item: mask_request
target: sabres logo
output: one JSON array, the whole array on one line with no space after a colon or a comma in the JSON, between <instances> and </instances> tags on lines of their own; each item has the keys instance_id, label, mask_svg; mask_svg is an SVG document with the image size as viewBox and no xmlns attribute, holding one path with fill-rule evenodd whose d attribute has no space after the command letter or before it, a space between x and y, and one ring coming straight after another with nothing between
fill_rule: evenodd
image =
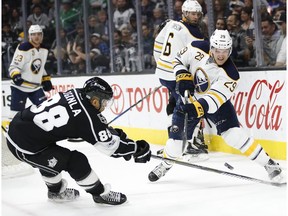
<instances>
[{"instance_id":1,"label":"sabres logo","mask_svg":"<svg viewBox=\"0 0 288 216\"><path fill-rule=\"evenodd\" d=\"M42 63L41 59L35 59L31 64L30 68L33 74L38 74L40 71L42 64Z\"/></svg>"},{"instance_id":2,"label":"sabres logo","mask_svg":"<svg viewBox=\"0 0 288 216\"><path fill-rule=\"evenodd\" d=\"M200 94L206 93L210 88L210 81L206 72L201 68L197 68L197 69L194 76L194 80L195 90Z\"/></svg>"}]
</instances>

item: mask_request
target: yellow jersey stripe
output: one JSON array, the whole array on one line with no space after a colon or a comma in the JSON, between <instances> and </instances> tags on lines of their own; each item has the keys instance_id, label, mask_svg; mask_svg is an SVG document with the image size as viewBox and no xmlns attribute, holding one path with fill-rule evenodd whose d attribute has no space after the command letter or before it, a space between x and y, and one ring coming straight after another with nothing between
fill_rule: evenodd
<instances>
[{"instance_id":1,"label":"yellow jersey stripe","mask_svg":"<svg viewBox=\"0 0 288 216\"><path fill-rule=\"evenodd\" d=\"M221 107L221 105L225 102L223 100L217 93L209 91L209 92L206 93L209 94L215 97L216 97L216 98L219 102Z\"/></svg>"},{"instance_id":2,"label":"yellow jersey stripe","mask_svg":"<svg viewBox=\"0 0 288 216\"><path fill-rule=\"evenodd\" d=\"M173 70L173 67L170 65L166 64L159 60L157 63L157 65L170 70Z\"/></svg>"}]
</instances>

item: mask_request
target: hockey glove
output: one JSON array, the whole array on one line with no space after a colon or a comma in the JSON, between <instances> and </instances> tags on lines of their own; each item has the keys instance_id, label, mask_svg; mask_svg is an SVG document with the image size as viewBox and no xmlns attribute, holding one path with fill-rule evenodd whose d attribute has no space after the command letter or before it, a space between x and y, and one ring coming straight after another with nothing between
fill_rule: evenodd
<instances>
[{"instance_id":1,"label":"hockey glove","mask_svg":"<svg viewBox=\"0 0 288 216\"><path fill-rule=\"evenodd\" d=\"M196 100L191 103L185 104L181 104L179 108L181 112L188 113L189 116L194 118L198 118L202 117L205 113L205 109L202 105L199 101ZM200 101L206 105L204 107L206 107L208 106L205 100L202 100Z\"/></svg>"},{"instance_id":2,"label":"hockey glove","mask_svg":"<svg viewBox=\"0 0 288 216\"><path fill-rule=\"evenodd\" d=\"M43 86L43 90L45 91L49 91L53 89L54 89L51 82L51 78L48 74L47 76L43 76L42 78L42 82L41 85Z\"/></svg>"},{"instance_id":3,"label":"hockey glove","mask_svg":"<svg viewBox=\"0 0 288 216\"><path fill-rule=\"evenodd\" d=\"M150 145L144 140L138 140L137 142L136 140L137 148L136 153L133 154L134 160L137 163L145 163L149 161L150 161L151 155Z\"/></svg>"},{"instance_id":4,"label":"hockey glove","mask_svg":"<svg viewBox=\"0 0 288 216\"><path fill-rule=\"evenodd\" d=\"M21 86L24 81L21 76L21 73L19 72L13 72L11 76L11 77L13 81L17 86Z\"/></svg>"},{"instance_id":5,"label":"hockey glove","mask_svg":"<svg viewBox=\"0 0 288 216\"><path fill-rule=\"evenodd\" d=\"M193 81L192 74L187 71L183 70L181 70L176 73L176 89L175 87L176 93L177 93L184 97L184 94L185 90L189 90L190 94L193 95L194 91L194 85Z\"/></svg>"},{"instance_id":6,"label":"hockey glove","mask_svg":"<svg viewBox=\"0 0 288 216\"><path fill-rule=\"evenodd\" d=\"M108 128L111 133L111 134L119 136L121 141L120 142L120 143L124 142L123 143L131 142L129 143L135 143L127 137L127 135L122 129L118 128L108 127ZM127 161L128 161L132 158L132 154L126 154L128 155L123 154L123 158ZM118 150L115 152L117 153L122 151L121 145L120 145ZM111 155L113 156L111 157L121 157L119 156ZM127 144L125 145L124 146L129 148ZM122 150L125 151L127 150Z\"/></svg>"}]
</instances>

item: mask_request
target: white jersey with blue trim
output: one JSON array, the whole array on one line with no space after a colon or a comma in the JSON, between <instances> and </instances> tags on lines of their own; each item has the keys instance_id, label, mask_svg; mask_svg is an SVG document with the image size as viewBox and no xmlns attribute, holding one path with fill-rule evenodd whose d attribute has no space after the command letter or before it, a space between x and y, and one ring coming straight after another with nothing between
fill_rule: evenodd
<instances>
[{"instance_id":1,"label":"white jersey with blue trim","mask_svg":"<svg viewBox=\"0 0 288 216\"><path fill-rule=\"evenodd\" d=\"M160 32L155 39L153 55L157 64L156 72L155 72L158 77L164 80L175 80L175 77L173 73L173 67L172 63L178 51L179 51L189 43L193 41L200 40L204 39L199 37L199 30L197 26L189 26L190 30L182 21L176 21L170 20L172 21L167 22L163 29ZM197 34L190 33L194 31L197 31Z\"/></svg>"},{"instance_id":2,"label":"white jersey with blue trim","mask_svg":"<svg viewBox=\"0 0 288 216\"><path fill-rule=\"evenodd\" d=\"M32 92L39 89L41 87L42 77L48 74L47 73L44 67L45 67L46 62L48 54L48 49L42 46L35 48L32 44L28 42L24 42L18 46L15 52L11 63L9 68L9 72L10 76L14 73L20 73L22 78L26 81L20 86L15 85L13 81L12 81L11 85L16 88L24 92Z\"/></svg>"},{"instance_id":3,"label":"white jersey with blue trim","mask_svg":"<svg viewBox=\"0 0 288 216\"><path fill-rule=\"evenodd\" d=\"M232 97L238 85L238 82L240 78L239 73L236 67L230 58L222 65L218 66L214 61L207 51L208 46L203 43L207 42L199 42L201 41L191 43L180 51L173 62L174 68L174 72L183 71L183 70L188 71L193 75L193 81L195 86L195 90L194 95L197 100L201 98L205 99L205 100L209 106L208 113L215 113L221 106L223 104ZM207 48L203 49L204 45L206 46Z\"/></svg>"}]
</instances>

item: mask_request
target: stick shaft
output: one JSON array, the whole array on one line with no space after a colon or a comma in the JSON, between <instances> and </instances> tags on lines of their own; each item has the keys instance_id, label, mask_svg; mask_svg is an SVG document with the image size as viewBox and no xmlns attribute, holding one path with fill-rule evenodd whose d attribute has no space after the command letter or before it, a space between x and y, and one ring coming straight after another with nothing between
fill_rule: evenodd
<instances>
[{"instance_id":1,"label":"stick shaft","mask_svg":"<svg viewBox=\"0 0 288 216\"><path fill-rule=\"evenodd\" d=\"M228 176L254 182L268 185L277 186L286 186L287 183L286 182L282 183L271 182L246 176L234 173L224 171L216 169L203 166L194 164L188 163L181 161L175 160L168 158L164 158L160 156L154 155L152 153L151 158L161 160L165 160L169 162L188 167L202 170L210 172L212 172Z\"/></svg>"},{"instance_id":2,"label":"stick shaft","mask_svg":"<svg viewBox=\"0 0 288 216\"><path fill-rule=\"evenodd\" d=\"M108 125L110 124L120 117L134 107L141 102L147 98L152 94L162 87L162 85L156 88L152 91L148 93L148 94L132 105L125 110L114 118L108 123Z\"/></svg>"}]
</instances>

